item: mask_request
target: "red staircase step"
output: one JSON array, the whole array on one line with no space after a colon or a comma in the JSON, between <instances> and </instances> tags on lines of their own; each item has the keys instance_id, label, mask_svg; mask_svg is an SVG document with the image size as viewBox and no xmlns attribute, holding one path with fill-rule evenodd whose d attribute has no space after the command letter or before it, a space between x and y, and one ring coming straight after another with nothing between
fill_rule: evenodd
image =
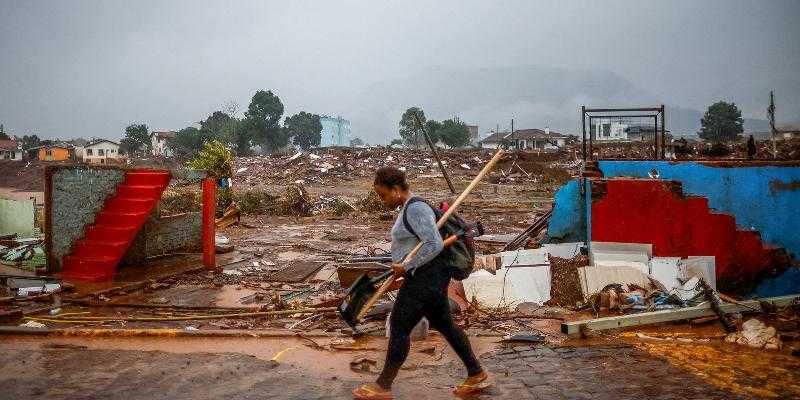
<instances>
[{"instance_id":1,"label":"red staircase step","mask_svg":"<svg viewBox=\"0 0 800 400\"><path fill-rule=\"evenodd\" d=\"M118 257L123 255L129 246L130 240L113 241L107 240L100 240L82 239L75 242L72 255L84 257L100 256L109 257Z\"/></svg>"},{"instance_id":2,"label":"red staircase step","mask_svg":"<svg viewBox=\"0 0 800 400\"><path fill-rule=\"evenodd\" d=\"M98 215L95 222L96 225L101 225L119 227L135 227L140 225L146 220L148 213L146 212L135 212L131 213L121 212L117 212L101 211Z\"/></svg>"},{"instance_id":3,"label":"red staircase step","mask_svg":"<svg viewBox=\"0 0 800 400\"><path fill-rule=\"evenodd\" d=\"M155 198L159 198L163 189L158 185L140 185L120 184L117 188L117 197L134 198L145 198L150 199Z\"/></svg>"},{"instance_id":4,"label":"red staircase step","mask_svg":"<svg viewBox=\"0 0 800 400\"><path fill-rule=\"evenodd\" d=\"M115 197L106 204L104 211L116 213L135 213L144 212L148 213L155 204L155 202L151 199L140 199L119 197Z\"/></svg>"},{"instance_id":5,"label":"red staircase step","mask_svg":"<svg viewBox=\"0 0 800 400\"><path fill-rule=\"evenodd\" d=\"M74 256L70 255L63 258L64 273L63 276L68 279L75 279L89 281L100 281L112 279L114 274L116 265L118 261L116 257L105 257L101 256L89 257Z\"/></svg>"},{"instance_id":6,"label":"red staircase step","mask_svg":"<svg viewBox=\"0 0 800 400\"><path fill-rule=\"evenodd\" d=\"M132 240L135 236L138 230L136 227L129 226L117 227L119 226L99 225L94 224L87 227L86 229L84 238L88 240Z\"/></svg>"},{"instance_id":7,"label":"red staircase step","mask_svg":"<svg viewBox=\"0 0 800 400\"><path fill-rule=\"evenodd\" d=\"M165 171L147 170L137 170L135 171L127 172L125 176L124 184L135 186L145 186L152 185L165 187L169 183L170 177L170 173Z\"/></svg>"}]
</instances>

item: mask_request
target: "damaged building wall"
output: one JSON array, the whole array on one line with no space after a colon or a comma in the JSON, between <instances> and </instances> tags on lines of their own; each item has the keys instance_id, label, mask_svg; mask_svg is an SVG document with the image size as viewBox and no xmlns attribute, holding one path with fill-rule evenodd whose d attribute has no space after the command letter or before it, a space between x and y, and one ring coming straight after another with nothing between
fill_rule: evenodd
<instances>
[{"instance_id":1,"label":"damaged building wall","mask_svg":"<svg viewBox=\"0 0 800 400\"><path fill-rule=\"evenodd\" d=\"M733 215L739 226L758 230L765 242L783 247L793 254L795 258L800 258L800 232L797 228L800 224L800 212L797 212L797 206L800 202L800 162L750 162L738 161L701 162L639 161L613 160L600 160L599 167L605 177L630 177L647 178L653 169L657 170L659 178L680 181L686 194L707 197L709 208Z\"/></svg>"},{"instance_id":2,"label":"damaged building wall","mask_svg":"<svg viewBox=\"0 0 800 400\"><path fill-rule=\"evenodd\" d=\"M201 213L195 212L159 217L154 212L137 235L122 262L123 265L131 265L143 262L148 258L181 252L199 252L202 248L202 218Z\"/></svg>"},{"instance_id":3,"label":"damaged building wall","mask_svg":"<svg viewBox=\"0 0 800 400\"><path fill-rule=\"evenodd\" d=\"M575 179L568 182L557 191L554 197L555 204L552 215L548 223L547 236L547 242L555 243L583 242L586 238L586 205L580 189L581 180Z\"/></svg>"},{"instance_id":4,"label":"damaged building wall","mask_svg":"<svg viewBox=\"0 0 800 400\"><path fill-rule=\"evenodd\" d=\"M94 222L96 213L102 209L107 198L116 192L116 187L123 181L125 172L122 168L106 166L93 166L76 165L72 166L51 166L46 169L45 174L46 246L48 271L52 272L61 271L61 262L64 255L68 254L74 242L84 236L84 230L85 226Z\"/></svg>"}]
</instances>

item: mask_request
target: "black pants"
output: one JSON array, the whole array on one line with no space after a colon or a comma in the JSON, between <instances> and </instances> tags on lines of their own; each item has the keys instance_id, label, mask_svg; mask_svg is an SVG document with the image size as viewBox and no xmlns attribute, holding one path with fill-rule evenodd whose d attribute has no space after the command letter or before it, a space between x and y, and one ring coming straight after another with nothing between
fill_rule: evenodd
<instances>
[{"instance_id":1,"label":"black pants","mask_svg":"<svg viewBox=\"0 0 800 400\"><path fill-rule=\"evenodd\" d=\"M471 348L467 337L462 330L455 325L450 312L447 290L450 280L450 275L447 267L433 263L420 266L414 275L407 274L404 283L399 290L390 318L390 336L385 364L377 382L380 386L387 389L391 387L392 383L410 351L410 333L423 317L427 318L431 326L442 334L466 366L469 377L480 373L482 369Z\"/></svg>"}]
</instances>

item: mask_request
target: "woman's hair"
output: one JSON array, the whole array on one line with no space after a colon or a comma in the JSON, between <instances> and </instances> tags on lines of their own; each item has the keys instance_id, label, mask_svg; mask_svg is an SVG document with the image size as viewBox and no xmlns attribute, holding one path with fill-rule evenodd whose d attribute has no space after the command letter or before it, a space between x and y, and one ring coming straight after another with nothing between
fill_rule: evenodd
<instances>
[{"instance_id":1,"label":"woman's hair","mask_svg":"<svg viewBox=\"0 0 800 400\"><path fill-rule=\"evenodd\" d=\"M390 188L397 186L404 190L408 190L409 186L406 179L405 173L396 167L388 166L377 169L374 182L375 185L381 185L385 187Z\"/></svg>"}]
</instances>

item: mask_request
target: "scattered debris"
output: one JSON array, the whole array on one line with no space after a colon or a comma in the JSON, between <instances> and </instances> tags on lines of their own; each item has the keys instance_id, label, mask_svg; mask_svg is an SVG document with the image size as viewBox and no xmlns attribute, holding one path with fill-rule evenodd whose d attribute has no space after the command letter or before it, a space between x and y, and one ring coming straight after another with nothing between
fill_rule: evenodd
<instances>
[{"instance_id":1,"label":"scattered debris","mask_svg":"<svg viewBox=\"0 0 800 400\"><path fill-rule=\"evenodd\" d=\"M725 337L725 341L727 342L750 346L756 348L762 348L770 350L780 349L782 345L781 339L778 336L775 327L769 327L757 319L752 318L742 324L742 331L731 333Z\"/></svg>"}]
</instances>

